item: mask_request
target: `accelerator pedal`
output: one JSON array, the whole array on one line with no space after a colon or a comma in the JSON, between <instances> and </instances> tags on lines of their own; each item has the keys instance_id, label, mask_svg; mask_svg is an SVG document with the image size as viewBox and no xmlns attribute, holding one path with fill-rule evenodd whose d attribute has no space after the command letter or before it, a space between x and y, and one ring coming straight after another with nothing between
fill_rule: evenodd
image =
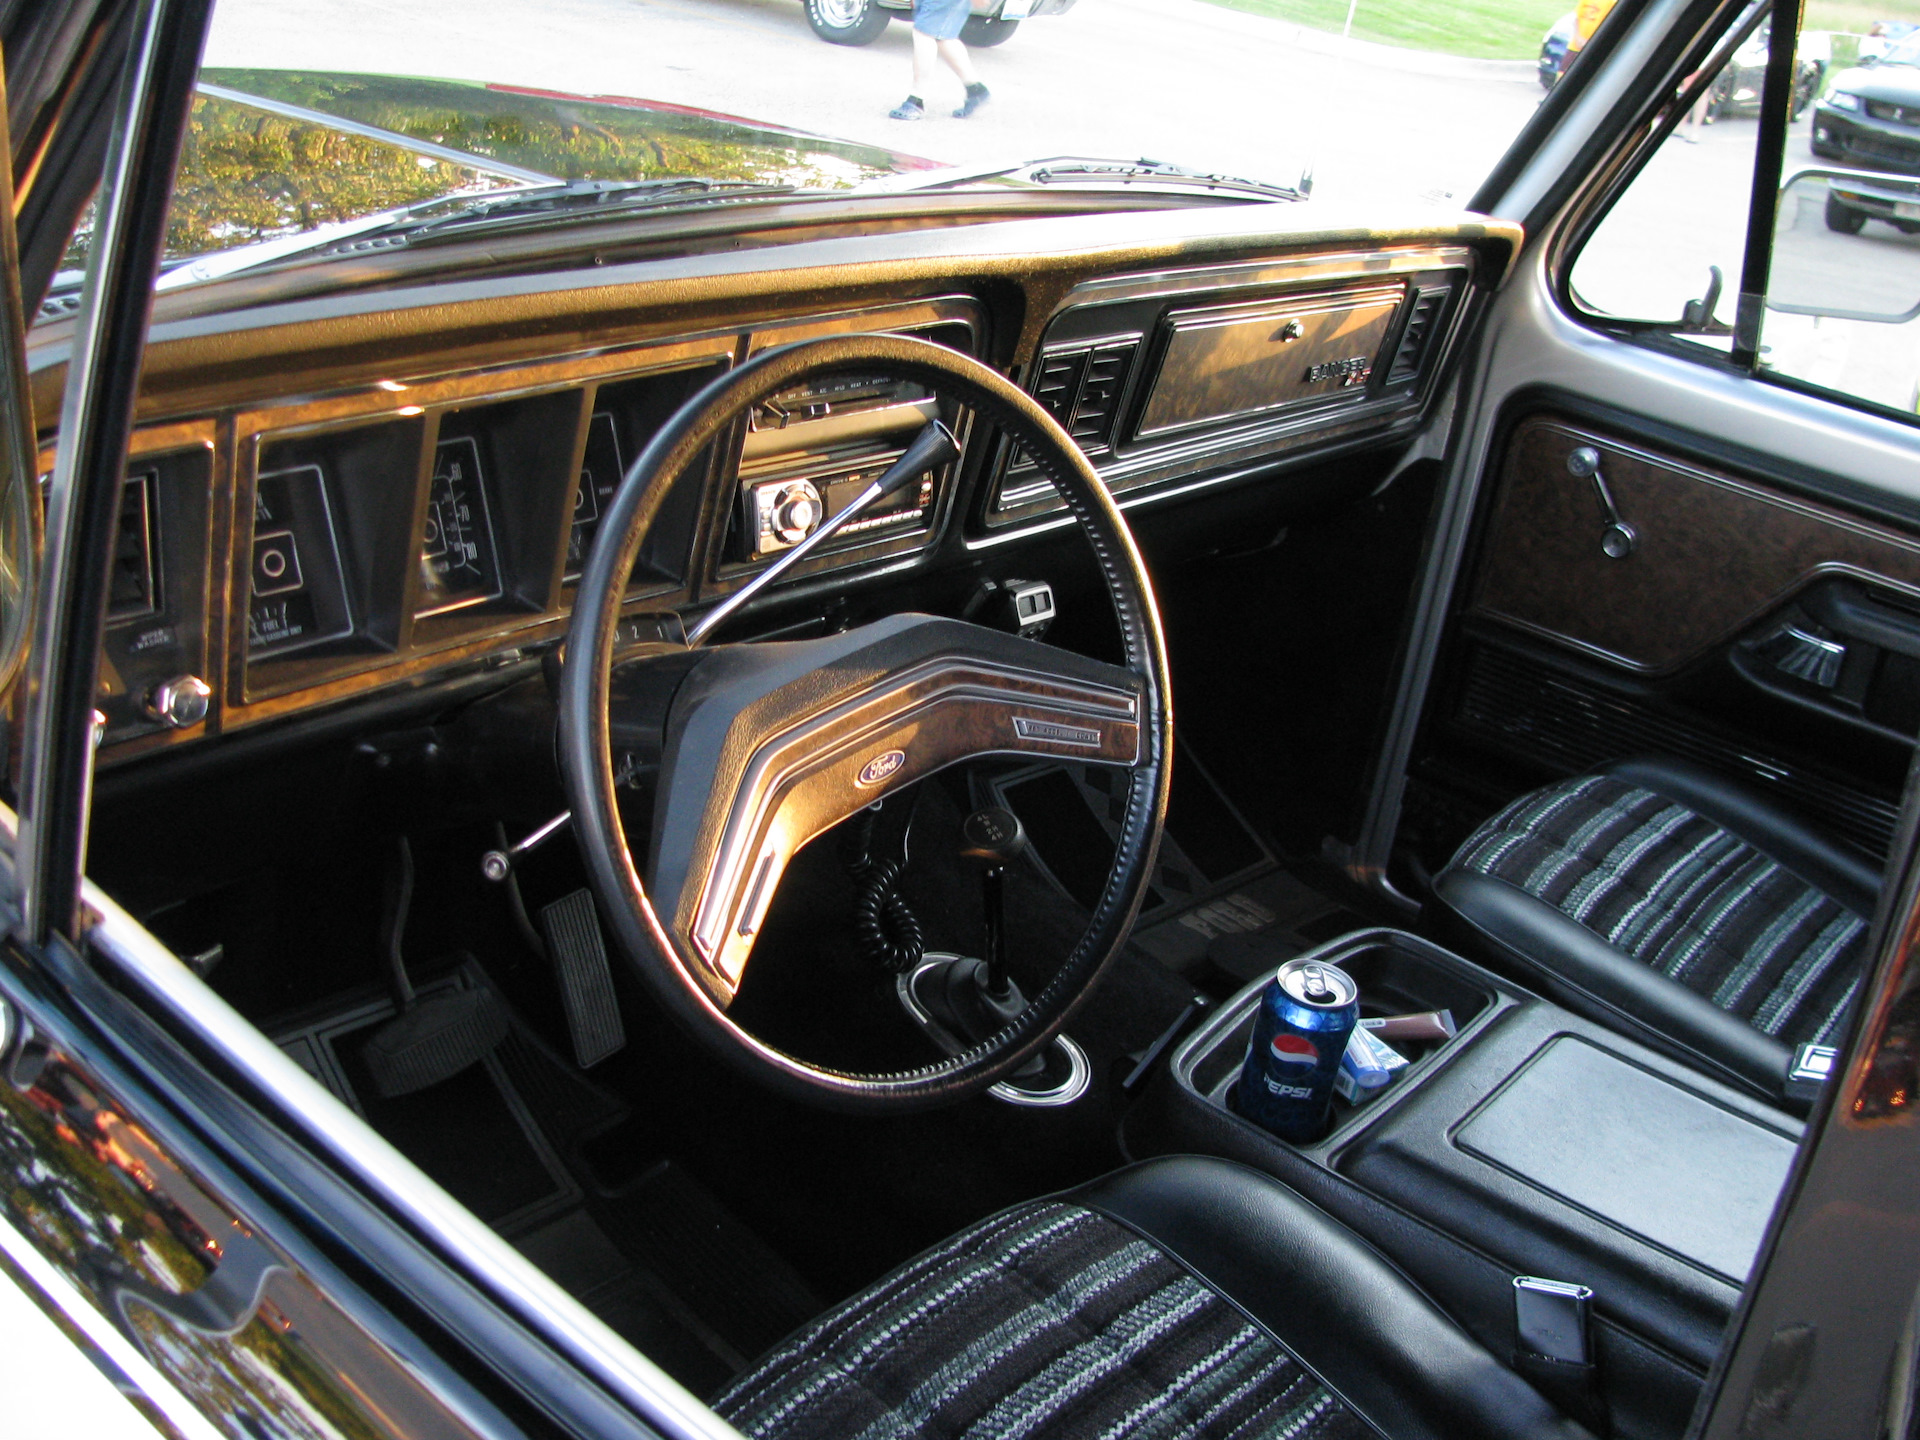
<instances>
[{"instance_id":1,"label":"accelerator pedal","mask_svg":"<svg viewBox=\"0 0 1920 1440\"><path fill-rule=\"evenodd\" d=\"M611 970L591 892L583 887L541 909L541 926L559 978L564 1010L577 1064L583 1069L590 1068L623 1048L626 1038L613 986Z\"/></svg>"}]
</instances>

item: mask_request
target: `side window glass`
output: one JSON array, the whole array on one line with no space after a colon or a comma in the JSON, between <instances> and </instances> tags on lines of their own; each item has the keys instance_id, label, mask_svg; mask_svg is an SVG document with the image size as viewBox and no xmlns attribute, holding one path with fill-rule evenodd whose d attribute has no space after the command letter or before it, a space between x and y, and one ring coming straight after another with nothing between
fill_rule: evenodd
<instances>
[{"instance_id":1,"label":"side window glass","mask_svg":"<svg viewBox=\"0 0 1920 1440\"><path fill-rule=\"evenodd\" d=\"M1915 413L1920 372L1920 23L1919 4L1906 22L1877 24L1878 36L1802 34L1803 54L1819 46L1826 62L1817 96L1789 131L1774 236L1761 354L1761 365L1777 374L1910 414Z\"/></svg>"},{"instance_id":2,"label":"side window glass","mask_svg":"<svg viewBox=\"0 0 1920 1440\"><path fill-rule=\"evenodd\" d=\"M1686 338L1747 363L1758 375L1819 387L1848 399L1913 415L1920 390L1920 0L1907 0L1911 18L1860 24L1853 8L1811 0L1794 51L1785 140L1772 215L1751 214L1756 166L1770 163L1760 132L1771 118L1763 104L1772 29L1768 14L1749 9L1715 50L1726 63L1686 78L1668 116L1674 127L1586 241L1568 275L1573 302L1596 319ZM1763 305L1746 334L1734 334L1753 224L1771 233Z\"/></svg>"},{"instance_id":3,"label":"side window glass","mask_svg":"<svg viewBox=\"0 0 1920 1440\"><path fill-rule=\"evenodd\" d=\"M1764 41L1756 60L1751 40L1688 111L1613 206L1580 253L1570 277L1575 303L1604 318L1661 323L1726 350L1735 316L1759 126L1759 97L1765 62Z\"/></svg>"}]
</instances>

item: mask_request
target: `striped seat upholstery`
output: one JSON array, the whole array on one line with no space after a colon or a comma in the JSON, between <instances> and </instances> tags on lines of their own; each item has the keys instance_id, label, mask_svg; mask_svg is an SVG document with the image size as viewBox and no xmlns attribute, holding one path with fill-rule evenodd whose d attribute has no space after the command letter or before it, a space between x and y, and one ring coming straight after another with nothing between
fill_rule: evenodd
<instances>
[{"instance_id":1,"label":"striped seat upholstery","mask_svg":"<svg viewBox=\"0 0 1920 1440\"><path fill-rule=\"evenodd\" d=\"M1523 796L1482 826L1455 856L1452 867L1504 881L1554 907L1619 950L1788 1045L1830 1042L1862 981L1865 921L1745 842L1679 802L1607 775L1591 775Z\"/></svg>"},{"instance_id":2,"label":"striped seat upholstery","mask_svg":"<svg viewBox=\"0 0 1920 1440\"><path fill-rule=\"evenodd\" d=\"M715 1399L715 1409L754 1440L893 1440L897 1437L978 1437L982 1440L1051 1440L1055 1437L1240 1440L1324 1440L1377 1433L1235 1306L1132 1230L1080 1205L1050 1201L1026 1205L987 1220L922 1256L793 1336Z\"/></svg>"}]
</instances>

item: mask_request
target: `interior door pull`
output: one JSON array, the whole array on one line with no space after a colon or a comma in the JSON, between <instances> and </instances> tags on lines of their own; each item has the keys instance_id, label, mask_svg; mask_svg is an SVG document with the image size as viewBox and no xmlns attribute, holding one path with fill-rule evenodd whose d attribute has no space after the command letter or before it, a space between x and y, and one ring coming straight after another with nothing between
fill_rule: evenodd
<instances>
[{"instance_id":1,"label":"interior door pull","mask_svg":"<svg viewBox=\"0 0 1920 1440\"><path fill-rule=\"evenodd\" d=\"M1610 558L1618 560L1628 557L1637 545L1638 535L1634 527L1623 519L1602 473L1600 452L1592 446L1578 446L1569 453L1566 462L1568 472L1577 478L1591 478L1607 525L1601 535L1601 551Z\"/></svg>"}]
</instances>

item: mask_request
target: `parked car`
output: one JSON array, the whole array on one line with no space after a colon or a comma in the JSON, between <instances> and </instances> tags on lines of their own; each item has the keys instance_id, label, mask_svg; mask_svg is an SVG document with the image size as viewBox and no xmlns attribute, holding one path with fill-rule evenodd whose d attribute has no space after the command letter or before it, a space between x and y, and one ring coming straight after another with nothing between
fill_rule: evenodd
<instances>
[{"instance_id":1,"label":"parked car","mask_svg":"<svg viewBox=\"0 0 1920 1440\"><path fill-rule=\"evenodd\" d=\"M1880 219L1904 234L1920 233L1920 183L1904 183L1890 176L1877 179L1864 175L1845 178L1829 178L1824 214L1827 229L1848 234L1858 234L1869 219Z\"/></svg>"},{"instance_id":2,"label":"parked car","mask_svg":"<svg viewBox=\"0 0 1920 1440\"><path fill-rule=\"evenodd\" d=\"M1537 64L1537 75L1542 89L1551 90L1562 74L1566 65L1570 41L1575 27L1576 13L1570 11L1556 22L1543 37Z\"/></svg>"},{"instance_id":3,"label":"parked car","mask_svg":"<svg viewBox=\"0 0 1920 1440\"><path fill-rule=\"evenodd\" d=\"M1868 169L1920 174L1920 35L1911 35L1892 44L1880 57L1837 73L1814 107L1811 142L1814 155Z\"/></svg>"},{"instance_id":4,"label":"parked car","mask_svg":"<svg viewBox=\"0 0 1920 1440\"><path fill-rule=\"evenodd\" d=\"M885 30L890 19L910 19L913 0L803 0L808 21L817 35L833 44L859 46L871 43ZM960 38L971 47L993 47L1007 42L1024 19L1062 14L1071 9L1077 0L973 0L973 16L967 21Z\"/></svg>"},{"instance_id":5,"label":"parked car","mask_svg":"<svg viewBox=\"0 0 1920 1440\"><path fill-rule=\"evenodd\" d=\"M1746 274L1657 313L1596 310L1572 281L1612 233L1636 278L1699 237L1641 191L1723 5L1624 5L1458 212L1245 177L1286 136L1264 61L1219 108L1218 158L1186 164L1035 141L1025 160L952 166L681 104L536 89L515 51L535 33L387 0L314 4L308 37L429 15L517 82L200 65L232 49L202 0L12 0L0 18L0 700L0 1287L43 1313L73 1370L9 1375L0 1425L115 1440L1055 1440L1876 1439L1920 1433L1920 424L1827 371L1788 372L1773 341L1777 169L1730 177ZM1810 227L1855 293L1792 302L1824 361L1920 298L1920 281ZM686 87L709 96L744 50L745 3ZM620 7L541 11L580 52ZM300 0L245 9L249 45L283 42ZM1163 68L1166 10L1138 6L1140 54ZM1209 43L1181 92L1210 99L1224 56ZM1117 94L1129 137L1173 107ZM1268 1130L1238 1097L1256 1086L1288 1117ZM1379 129L1383 173L1410 152L1400 124ZM1891 323L1871 362L1913 363Z\"/></svg>"},{"instance_id":6,"label":"parked car","mask_svg":"<svg viewBox=\"0 0 1920 1440\"><path fill-rule=\"evenodd\" d=\"M1711 84L1708 101L1710 118L1756 113L1760 106L1768 58L1770 25L1763 23L1736 51ZM1796 58L1794 85L1790 113L1795 121L1820 91L1825 63L1800 53Z\"/></svg>"}]
</instances>

